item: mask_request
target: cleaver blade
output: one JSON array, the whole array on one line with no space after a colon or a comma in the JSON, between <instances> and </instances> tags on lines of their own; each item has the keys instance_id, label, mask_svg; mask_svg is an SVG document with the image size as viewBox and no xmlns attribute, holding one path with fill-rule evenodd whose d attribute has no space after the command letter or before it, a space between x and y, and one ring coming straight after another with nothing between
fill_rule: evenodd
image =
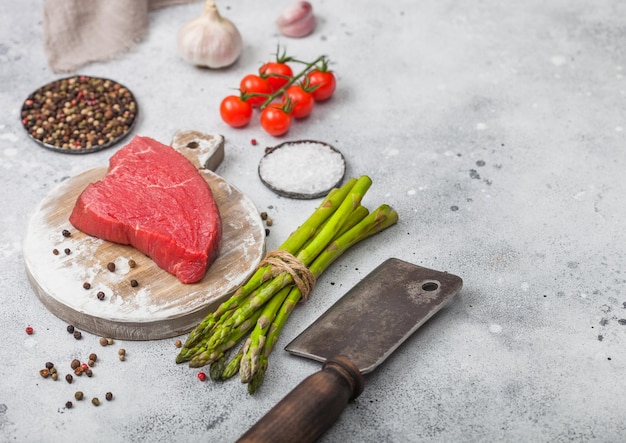
<instances>
[{"instance_id":1,"label":"cleaver blade","mask_svg":"<svg viewBox=\"0 0 626 443\"><path fill-rule=\"evenodd\" d=\"M363 375L372 371L381 363L413 333L452 299L462 286L462 279L455 275L422 267L391 257L376 268L350 290L320 317L284 348L290 353L323 362L333 357L341 356L351 361Z\"/></svg>"},{"instance_id":2,"label":"cleaver blade","mask_svg":"<svg viewBox=\"0 0 626 443\"><path fill-rule=\"evenodd\" d=\"M462 279L455 275L418 266L396 258L389 258L372 271L345 294L330 308L284 348L290 353L323 362L322 369L306 378L288 394L240 438L237 442L296 442L303 443L316 441L339 417L349 402L360 395L364 387L363 375L374 370L380 364L412 334L451 300L462 288Z\"/></svg>"}]
</instances>

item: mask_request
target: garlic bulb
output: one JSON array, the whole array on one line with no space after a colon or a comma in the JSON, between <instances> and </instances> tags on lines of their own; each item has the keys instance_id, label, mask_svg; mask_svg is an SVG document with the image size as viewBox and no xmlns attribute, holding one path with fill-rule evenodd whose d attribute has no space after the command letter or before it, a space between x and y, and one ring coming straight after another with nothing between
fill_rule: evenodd
<instances>
[{"instance_id":1,"label":"garlic bulb","mask_svg":"<svg viewBox=\"0 0 626 443\"><path fill-rule=\"evenodd\" d=\"M221 68L226 67L234 63L241 53L243 44L241 34L231 21L221 16L213 0L206 0L202 15L186 23L179 31L177 41L179 52L184 59L194 65L211 68Z\"/></svg>"},{"instance_id":2,"label":"garlic bulb","mask_svg":"<svg viewBox=\"0 0 626 443\"><path fill-rule=\"evenodd\" d=\"M297 1L286 8L277 19L276 23L281 33L285 36L299 38L304 37L312 33L316 25L316 20L312 6L308 1Z\"/></svg>"}]
</instances>

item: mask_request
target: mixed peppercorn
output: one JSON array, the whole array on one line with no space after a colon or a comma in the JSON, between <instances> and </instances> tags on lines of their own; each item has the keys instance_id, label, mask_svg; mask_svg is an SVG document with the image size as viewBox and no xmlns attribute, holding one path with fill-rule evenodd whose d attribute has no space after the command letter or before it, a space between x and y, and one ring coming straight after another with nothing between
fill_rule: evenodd
<instances>
[{"instance_id":1,"label":"mixed peppercorn","mask_svg":"<svg viewBox=\"0 0 626 443\"><path fill-rule=\"evenodd\" d=\"M82 362L77 358L72 359L69 365L70 371L65 376L65 381L69 384L73 384L77 377L85 376L89 377L93 376L92 368L94 368L98 359L98 355L93 352L88 355L86 362ZM59 371L53 362L47 361L44 368L40 369L39 373L41 377L47 379L58 380L59 376ZM104 346L114 344L113 339L101 337L100 344ZM77 401L82 401L85 395L81 390L74 392L74 399ZM125 348L121 348L117 351L120 362L125 360L126 352ZM68 333L72 334L81 333L71 324L66 327ZM113 400L113 395L111 391L105 393L105 399L109 401ZM93 397L91 401L94 406L99 406L100 404L98 397ZM73 408L74 404L70 400L65 403L66 409Z\"/></svg>"},{"instance_id":2,"label":"mixed peppercorn","mask_svg":"<svg viewBox=\"0 0 626 443\"><path fill-rule=\"evenodd\" d=\"M48 147L77 152L97 150L109 146L120 139L129 132L135 120L138 109L134 96L127 88L112 80L81 75L58 80L43 86L28 96L23 105L21 114L22 124L31 136Z\"/></svg>"},{"instance_id":3,"label":"mixed peppercorn","mask_svg":"<svg viewBox=\"0 0 626 443\"><path fill-rule=\"evenodd\" d=\"M267 227L265 228L265 232L266 236L269 236L270 235L270 231L269 227L273 225L273 220L269 217L267 212L262 212L260 213L261 221L262 219L265 223Z\"/></svg>"}]
</instances>

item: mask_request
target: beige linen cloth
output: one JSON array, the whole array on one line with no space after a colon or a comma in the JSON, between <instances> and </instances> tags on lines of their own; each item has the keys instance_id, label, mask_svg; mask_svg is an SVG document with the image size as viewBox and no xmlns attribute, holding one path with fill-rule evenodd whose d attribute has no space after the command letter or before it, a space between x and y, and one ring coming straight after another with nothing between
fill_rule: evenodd
<instances>
[{"instance_id":1,"label":"beige linen cloth","mask_svg":"<svg viewBox=\"0 0 626 443\"><path fill-rule=\"evenodd\" d=\"M149 13L154 10L173 5L193 2L199 0L43 0L44 17L43 26L46 52L50 68L55 72L71 72L91 62L110 60L123 53L128 51L144 37L149 25Z\"/></svg>"}]
</instances>

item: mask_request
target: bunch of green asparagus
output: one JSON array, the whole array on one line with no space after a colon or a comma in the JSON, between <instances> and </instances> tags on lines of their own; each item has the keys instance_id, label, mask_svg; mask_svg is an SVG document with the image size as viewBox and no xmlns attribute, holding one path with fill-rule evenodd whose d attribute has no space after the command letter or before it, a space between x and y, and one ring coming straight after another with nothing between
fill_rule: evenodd
<instances>
[{"instance_id":1,"label":"bunch of green asparagus","mask_svg":"<svg viewBox=\"0 0 626 443\"><path fill-rule=\"evenodd\" d=\"M332 189L319 206L305 222L293 232L281 246L262 261L251 277L214 311L206 316L191 332L176 358L176 363L189 362L190 367L200 367L210 364L209 375L214 380L225 380L239 373L241 381L247 384L249 393L255 393L263 381L268 365L268 358L288 317L298 302L312 290L315 280L348 248L396 223L399 215L389 205L383 204L372 213L360 203L373 181L367 176L347 180L342 187ZM231 352L238 344L240 349L231 357ZM281 265L275 265L277 259Z\"/></svg>"}]
</instances>

